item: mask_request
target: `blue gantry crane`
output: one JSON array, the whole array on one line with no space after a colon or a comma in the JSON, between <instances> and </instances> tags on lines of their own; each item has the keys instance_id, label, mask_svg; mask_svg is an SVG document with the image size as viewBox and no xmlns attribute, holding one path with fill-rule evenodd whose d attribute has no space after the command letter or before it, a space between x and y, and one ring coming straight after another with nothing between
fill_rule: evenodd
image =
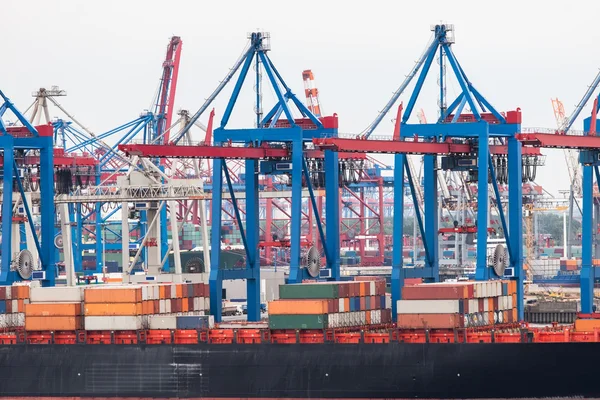
<instances>
[{"instance_id":1,"label":"blue gantry crane","mask_svg":"<svg viewBox=\"0 0 600 400\"><path fill-rule=\"evenodd\" d=\"M3 151L2 236L2 257L0 267L0 285L9 285L13 282L24 279L30 279L33 273L32 266L35 262L30 254L22 260L23 250L17 255L13 254L13 240L20 240L12 237L13 211L13 183L15 183L21 196L25 199L25 194L18 166L15 159L15 151L26 152L32 150L40 151L40 189L41 239L37 235L31 211L27 202L23 202L27 222L30 226L40 260L42 274L40 278L43 286L54 286L56 271L54 248L54 172L53 149L53 131L50 125L34 127L29 122L4 93L0 90L0 98L4 101L0 106L0 145ZM2 118L9 109L21 123L22 127L6 127ZM18 265L11 271L11 265L13 261L17 261Z\"/></svg>"}]
</instances>

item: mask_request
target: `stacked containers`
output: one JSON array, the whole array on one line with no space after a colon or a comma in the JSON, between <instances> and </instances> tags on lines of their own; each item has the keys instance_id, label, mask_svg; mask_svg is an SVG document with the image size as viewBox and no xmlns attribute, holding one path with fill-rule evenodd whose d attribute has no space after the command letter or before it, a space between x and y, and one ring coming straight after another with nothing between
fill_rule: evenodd
<instances>
[{"instance_id":1,"label":"stacked containers","mask_svg":"<svg viewBox=\"0 0 600 400\"><path fill-rule=\"evenodd\" d=\"M149 321L158 321L157 316L195 314L209 314L209 292L208 285L203 283L187 283L181 284L168 283L164 284L148 284L129 286L101 286L86 288L84 309L85 313L85 330L138 330L148 328ZM209 321L182 322L178 325L186 326L199 325L209 325ZM177 327L177 321L175 321L172 328L160 327L153 327L150 322L150 329L184 329Z\"/></svg>"},{"instance_id":2,"label":"stacked containers","mask_svg":"<svg viewBox=\"0 0 600 400\"><path fill-rule=\"evenodd\" d=\"M418 329L448 329L492 326L496 324L513 323L518 322L517 308L516 281L495 280L491 281L424 284L404 287L402 291L402 300L397 301L397 323L399 328Z\"/></svg>"},{"instance_id":3,"label":"stacked containers","mask_svg":"<svg viewBox=\"0 0 600 400\"><path fill-rule=\"evenodd\" d=\"M269 325L271 329L315 329L340 328L383 324L392 322L390 310L385 308L385 281L379 280L358 282L342 282L308 283L285 285L280 286L279 295L280 299L269 303Z\"/></svg>"},{"instance_id":4,"label":"stacked containers","mask_svg":"<svg viewBox=\"0 0 600 400\"><path fill-rule=\"evenodd\" d=\"M30 290L30 304L25 304L25 329L28 331L70 331L82 329L83 325L83 310L82 306L83 298L83 287L32 287Z\"/></svg>"},{"instance_id":5,"label":"stacked containers","mask_svg":"<svg viewBox=\"0 0 600 400\"><path fill-rule=\"evenodd\" d=\"M12 286L0 286L0 329L7 329L23 327L25 324L25 307L28 303L29 305L30 289L29 285L21 284L17 284Z\"/></svg>"},{"instance_id":6,"label":"stacked containers","mask_svg":"<svg viewBox=\"0 0 600 400\"><path fill-rule=\"evenodd\" d=\"M129 286L125 287L113 286L106 286L104 287L89 287L84 290L84 311L85 317L84 324L86 330L139 330L145 327L145 323L142 312L142 286ZM144 293L147 300L149 286L144 286Z\"/></svg>"}]
</instances>

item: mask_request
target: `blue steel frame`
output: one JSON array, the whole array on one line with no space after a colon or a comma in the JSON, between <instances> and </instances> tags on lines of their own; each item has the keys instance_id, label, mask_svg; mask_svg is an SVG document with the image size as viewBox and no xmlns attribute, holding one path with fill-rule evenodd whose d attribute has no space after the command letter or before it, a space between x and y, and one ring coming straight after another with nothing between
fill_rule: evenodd
<instances>
[{"instance_id":1,"label":"blue steel frame","mask_svg":"<svg viewBox=\"0 0 600 400\"><path fill-rule=\"evenodd\" d=\"M214 141L216 146L226 142L250 146L259 146L268 142L285 143L292 148L291 193L291 255L289 281L293 283L302 282L301 254L302 179L305 161L304 156L304 143L318 137L337 137L337 129L324 128L321 122L292 92L268 56L263 44L264 35L260 32L251 33L249 49L228 76L230 77L240 68L240 73L222 118L220 127L214 130ZM237 203L233 194L233 188L224 159L215 159L213 165L211 247L210 294L210 309L216 321L221 321L222 293L223 279L247 279L248 321L260 321L260 260L258 252L259 227L258 176L258 160L245 160L246 172L246 222L244 230ZM277 104L262 117L257 112L256 129L225 129L253 61L257 70L255 86L262 85L258 71L262 67L277 97ZM338 152L326 151L325 156L325 166L329 178L326 211L327 239L324 243L328 268L332 269L332 279L339 280L339 213ZM221 242L223 174L230 192L238 225L242 233L246 256L246 267L242 269L219 269ZM290 100L302 116L311 120L316 129L304 129L296 124L289 104ZM282 116L291 125L287 128L276 128L275 124ZM261 99L257 93L255 105L259 111ZM310 179L306 182L311 192ZM321 218L316 212L317 221Z\"/></svg>"},{"instance_id":2,"label":"blue steel frame","mask_svg":"<svg viewBox=\"0 0 600 400\"><path fill-rule=\"evenodd\" d=\"M21 194L24 194L16 168L14 153L16 149L28 150L35 149L40 151L41 241L37 235L36 230L32 229L35 242L38 247L42 270L46 271L46 279L42 282L42 286L55 286L56 267L53 246L54 232L54 179L53 136L40 136L37 130L29 122L0 89L0 97L5 101L0 107L0 146L3 151L3 179L5 187L2 197L2 240L1 247L3 255L0 266L0 285L8 285L20 279L18 273L9 271L12 259L12 222L13 192L10 183L16 178ZM7 110L10 110L30 133L31 137L12 137L1 119ZM31 213L26 203L25 210L32 225Z\"/></svg>"},{"instance_id":3,"label":"blue steel frame","mask_svg":"<svg viewBox=\"0 0 600 400\"><path fill-rule=\"evenodd\" d=\"M593 226L593 210L594 196L593 194L594 174L596 178L596 183L600 190L600 151L596 150L592 151L580 151L580 161L582 164L582 195L583 199L582 204L582 262L580 276L581 308L581 313L592 313L593 308L594 288L594 283L597 276L593 261L594 257L599 257L600 255L593 253L594 245L593 247L594 233L598 227ZM591 126L591 118L589 117L584 120L584 129L585 135L589 135L589 131ZM596 112L600 111L600 101L598 101ZM597 126L600 126L600 120L597 120Z\"/></svg>"},{"instance_id":4,"label":"blue steel frame","mask_svg":"<svg viewBox=\"0 0 600 400\"><path fill-rule=\"evenodd\" d=\"M447 25L436 25L434 39L412 74L416 75L420 68L415 88L410 97L400 124L401 139L412 138L427 141L444 141L450 138L472 139L477 145L478 191L478 204L477 259L476 280L486 280L493 277L487 264L487 234L489 210L488 185L488 169L494 174L490 159L489 142L493 137L508 141L509 204L508 225L502 211L500 215L503 225L511 266L515 272L515 278L518 282L518 303L519 317L523 318L522 224L521 143L515 139L515 134L520 132L520 124L510 124L472 85L454 54L447 36L448 29ZM411 276L420 276L433 281L439 280L438 239L437 214L438 210L437 193L436 155L424 155L424 206L425 220L423 225L418 212L418 220L426 252L425 267L420 269L403 269L402 256L403 186L405 169L415 204L414 187L405 155L397 154L395 158L395 189L394 238L392 280L392 304L394 319L396 315L396 302L400 299L404 278ZM440 71L443 75L444 56L459 84L461 93L444 109L444 87L448 79L440 79L440 117L435 124L409 124L408 122L436 54L440 57ZM476 121L471 123L457 123L458 117L467 103ZM488 124L480 114L489 111L498 119L498 124ZM445 120L452 112L456 114L449 124ZM494 185L495 196L499 196L498 187Z\"/></svg>"},{"instance_id":5,"label":"blue steel frame","mask_svg":"<svg viewBox=\"0 0 600 400\"><path fill-rule=\"evenodd\" d=\"M107 152L98 156L98 165L95 172L96 178L94 183L98 186L102 183L101 179L102 173L112 173L117 172L111 162L120 157L117 150L119 144L125 144L129 143L141 134L144 143L152 143L157 138L153 136L164 115L154 114L148 111L135 119L94 137L75 128L71 122L60 119L53 122L55 144L59 144L58 138L63 139L62 146L66 152L86 151L94 156L99 148ZM81 205L77 205L77 213L72 205L70 211L70 220L77 223L77 227L72 235L75 272L82 272L82 251L94 249L96 257L96 273L100 273L105 263L104 259L103 250L117 250L128 247L128 244L104 243L103 227L108 223L108 219L122 207L118 205L111 213L102 217L102 203L96 203L94 207L95 211L85 215L81 215ZM168 250L167 210L165 206L160 212L161 226L161 258L164 258ZM96 225L94 234L97 239L95 244L82 244L83 234L83 226L88 224ZM109 147L99 142L115 135L120 135L115 144ZM146 214L140 213L140 226L147 225ZM138 245L144 236L143 231L138 238ZM59 258L59 250L55 249L55 259ZM126 168L121 170L122 174L127 172ZM146 257L142 253L142 260Z\"/></svg>"}]
</instances>

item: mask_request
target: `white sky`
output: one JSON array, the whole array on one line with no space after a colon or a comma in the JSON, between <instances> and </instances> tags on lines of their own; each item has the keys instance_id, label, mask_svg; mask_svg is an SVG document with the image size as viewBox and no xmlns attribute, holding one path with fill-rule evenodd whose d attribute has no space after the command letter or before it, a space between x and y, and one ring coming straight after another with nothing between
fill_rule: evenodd
<instances>
[{"instance_id":1,"label":"white sky","mask_svg":"<svg viewBox=\"0 0 600 400\"><path fill-rule=\"evenodd\" d=\"M0 88L23 110L32 102L31 91L57 84L69 94L58 101L96 133L103 132L135 118L150 105L157 88L166 46L171 35L182 36L183 48L176 107L196 111L233 64L246 44L246 33L260 28L271 33L272 50L270 56L290 87L304 101L301 70L311 68L315 74L325 114L339 113L341 133L361 132L374 118L410 70L430 38L429 26L442 21L454 24L456 29L455 53L474 86L500 111L522 108L525 127L555 127L550 98L561 98L569 115L595 75L600 64L597 28L600 2L512 1L493 2L471 1L374 1L356 3L345 1L261 1L109 1L4 0L2 4ZM548 152L547 166L538 172L538 182L552 192L568 188L568 175L562 152ZM252 85L248 84L228 126L252 127ZM430 73L428 86L417 104L431 121L436 115L437 78ZM223 114L232 86L224 91L214 105L218 117ZM382 123L376 134L392 133L395 108ZM582 129L582 118L588 116L591 108L589 104L573 129ZM448 88L448 102L452 101L458 90L457 84ZM265 109L273 102L274 96L268 91L264 92ZM401 97L406 104L410 90Z\"/></svg>"}]
</instances>

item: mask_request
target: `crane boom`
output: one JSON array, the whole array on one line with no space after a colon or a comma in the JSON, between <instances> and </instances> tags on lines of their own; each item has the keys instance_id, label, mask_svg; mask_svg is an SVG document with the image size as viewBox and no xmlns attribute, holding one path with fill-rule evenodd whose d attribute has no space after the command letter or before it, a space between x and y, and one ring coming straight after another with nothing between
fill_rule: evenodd
<instances>
[{"instance_id":1,"label":"crane boom","mask_svg":"<svg viewBox=\"0 0 600 400\"><path fill-rule=\"evenodd\" d=\"M319 99L318 89L317 88L314 81L314 76L312 70L304 70L302 74L304 84L306 100L308 109L317 117L321 117L322 114Z\"/></svg>"},{"instance_id":2,"label":"crane boom","mask_svg":"<svg viewBox=\"0 0 600 400\"><path fill-rule=\"evenodd\" d=\"M168 143L170 132L168 129L171 125L172 121L174 102L176 90L180 60L182 44L181 38L177 36L173 36L168 45L165 59L163 63L163 73L161 79L161 83L156 108L156 112L158 119L156 129L156 139L164 135L163 143Z\"/></svg>"},{"instance_id":3,"label":"crane boom","mask_svg":"<svg viewBox=\"0 0 600 400\"><path fill-rule=\"evenodd\" d=\"M361 136L363 139L367 139L373 132L401 95L416 75L425 61L428 55L434 47L438 45L438 41L432 40L423 53L420 58L416 61L415 65L409 74L405 78L400 86L393 94L391 98L381 111L379 113L375 120L369 125Z\"/></svg>"},{"instance_id":4,"label":"crane boom","mask_svg":"<svg viewBox=\"0 0 600 400\"><path fill-rule=\"evenodd\" d=\"M600 83L600 68L598 73L589 87L575 108L572 114L567 120L566 124L562 130L561 128L561 134L566 134L573 124L593 94Z\"/></svg>"}]
</instances>

